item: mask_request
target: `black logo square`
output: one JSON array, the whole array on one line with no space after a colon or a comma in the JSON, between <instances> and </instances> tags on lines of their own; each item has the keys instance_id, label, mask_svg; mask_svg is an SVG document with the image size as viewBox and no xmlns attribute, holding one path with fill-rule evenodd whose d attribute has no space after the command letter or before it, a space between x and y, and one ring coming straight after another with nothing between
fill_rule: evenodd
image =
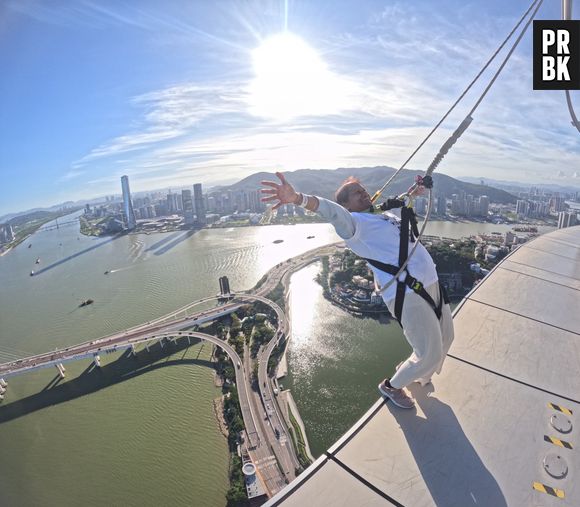
<instances>
[{"instance_id":1,"label":"black logo square","mask_svg":"<svg viewBox=\"0 0 580 507\"><path fill-rule=\"evenodd\" d=\"M551 20L534 20L533 25L533 90L580 90L580 20L561 21Z\"/></svg>"}]
</instances>

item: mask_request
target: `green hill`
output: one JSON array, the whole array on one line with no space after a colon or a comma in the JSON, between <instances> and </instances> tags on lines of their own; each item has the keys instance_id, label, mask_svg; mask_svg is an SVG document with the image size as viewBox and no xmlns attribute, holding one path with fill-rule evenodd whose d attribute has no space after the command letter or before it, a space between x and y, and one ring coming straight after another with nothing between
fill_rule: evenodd
<instances>
[{"instance_id":1,"label":"green hill","mask_svg":"<svg viewBox=\"0 0 580 507\"><path fill-rule=\"evenodd\" d=\"M347 177L352 175L358 177L371 194L380 188L395 171L393 168L385 167L341 168L333 170L321 170L303 169L285 173L287 180L298 190L306 193L319 195L326 198L333 199L335 190ZM515 203L517 198L508 192L489 186L469 183L458 180L446 175L435 173L434 178L434 196L441 195L448 197L455 193L462 191L475 197L487 195L491 202L504 204ZM247 177L228 187L220 187L221 190L243 190L250 191L261 187L260 183L263 179L278 181L273 173L260 172ZM423 171L411 170L404 170L387 189L385 197L402 193L413 183L416 175L422 175Z\"/></svg>"}]
</instances>

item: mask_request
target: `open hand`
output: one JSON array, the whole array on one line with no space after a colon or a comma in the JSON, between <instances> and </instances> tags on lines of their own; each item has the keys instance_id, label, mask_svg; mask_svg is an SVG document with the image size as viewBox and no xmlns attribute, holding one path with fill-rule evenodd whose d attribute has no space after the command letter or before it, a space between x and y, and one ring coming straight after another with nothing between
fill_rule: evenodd
<instances>
[{"instance_id":1,"label":"open hand","mask_svg":"<svg viewBox=\"0 0 580 507\"><path fill-rule=\"evenodd\" d=\"M286 180L284 176L280 171L275 173L281 183L279 184L272 181L261 181L261 184L272 188L261 189L260 192L264 194L269 194L269 196L261 199L262 202L267 202L275 200L280 201L271 208L276 209L285 204L294 204L298 198L298 194L290 184Z\"/></svg>"}]
</instances>

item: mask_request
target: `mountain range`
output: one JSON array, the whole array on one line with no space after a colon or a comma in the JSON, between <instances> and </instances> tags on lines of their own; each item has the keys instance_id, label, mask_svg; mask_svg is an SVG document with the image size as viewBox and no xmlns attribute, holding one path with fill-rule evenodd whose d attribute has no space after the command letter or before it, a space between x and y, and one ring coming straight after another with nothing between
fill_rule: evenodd
<instances>
[{"instance_id":1,"label":"mountain range","mask_svg":"<svg viewBox=\"0 0 580 507\"><path fill-rule=\"evenodd\" d=\"M360 179L362 185L372 194L383 186L388 179L394 174L395 169L384 166L377 167L349 168L341 168L333 170L321 170L303 169L285 173L286 180L293 185L297 191L318 195L325 198L334 199L334 192L346 178L352 175ZM433 191L434 196L442 196L449 197L453 194L462 192L478 197L482 195L487 195L491 202L505 204L516 204L517 197L503 190L485 185L464 182L443 174L435 173L433 177L434 184ZM422 175L423 171L413 170L403 170L383 193L383 198L400 194L406 191L413 183L416 175ZM219 187L220 190L241 190L250 191L261 187L260 182L264 180L279 181L273 173L260 172L247 177L232 185L225 187Z\"/></svg>"},{"instance_id":2,"label":"mountain range","mask_svg":"<svg viewBox=\"0 0 580 507\"><path fill-rule=\"evenodd\" d=\"M315 194L325 198L334 199L334 192L347 177L352 175L360 179L361 183L368 189L371 195L383 185L394 173L395 169L385 166L372 167L327 169L302 169L285 173L288 181L295 186L296 190L310 194ZM462 181L440 173L435 173L433 177L434 183L434 196L442 196L449 197L453 194L463 192L478 197L482 195L487 195L491 202L504 204L516 202L517 198L508 192L491 186ZM214 191L241 190L249 191L261 188L261 180L268 180L279 181L273 173L259 171L231 185L210 188L205 190ZM423 171L413 170L404 170L385 191L383 198L400 194L407 190L414 182L415 176L422 175ZM103 197L93 199L73 202L69 201L47 208L37 208L18 213L14 213L0 217L0 223L11 221L13 218L39 211L55 211L60 209L64 206L81 206L87 203L96 203L105 201ZM135 196L159 190L151 190L147 192L134 192Z\"/></svg>"},{"instance_id":3,"label":"mountain range","mask_svg":"<svg viewBox=\"0 0 580 507\"><path fill-rule=\"evenodd\" d=\"M484 182L485 185L490 185L494 187L502 189L512 193L525 192L529 192L531 187L535 187L539 189L546 190L552 192L558 192L565 194L580 192L580 186L576 185L565 185L553 183L551 184L527 182L519 182L500 180L496 180L482 177L478 178L470 177L461 177L461 181L476 183Z\"/></svg>"}]
</instances>

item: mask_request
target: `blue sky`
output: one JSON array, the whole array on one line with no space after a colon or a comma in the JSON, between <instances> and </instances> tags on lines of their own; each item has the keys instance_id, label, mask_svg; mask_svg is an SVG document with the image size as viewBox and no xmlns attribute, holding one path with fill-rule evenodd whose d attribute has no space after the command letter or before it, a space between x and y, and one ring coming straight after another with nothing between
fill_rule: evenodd
<instances>
[{"instance_id":1,"label":"blue sky","mask_svg":"<svg viewBox=\"0 0 580 507\"><path fill-rule=\"evenodd\" d=\"M199 182L206 186L233 182L258 171L386 165L398 167L445 112L522 15L532 1L458 0L416 1L210 1L4 0L0 5L0 172L3 186L0 214L67 201L120 193L120 175L128 174L133 191L175 188ZM532 91L531 27L500 77L476 113L473 124L438 169L454 177L468 176L580 186L580 137L571 126L562 92ZM482 92L482 82L410 164L411 168L424 169ZM536 19L559 19L560 2L545 2ZM573 96L580 109L580 93Z\"/></svg>"}]
</instances>

